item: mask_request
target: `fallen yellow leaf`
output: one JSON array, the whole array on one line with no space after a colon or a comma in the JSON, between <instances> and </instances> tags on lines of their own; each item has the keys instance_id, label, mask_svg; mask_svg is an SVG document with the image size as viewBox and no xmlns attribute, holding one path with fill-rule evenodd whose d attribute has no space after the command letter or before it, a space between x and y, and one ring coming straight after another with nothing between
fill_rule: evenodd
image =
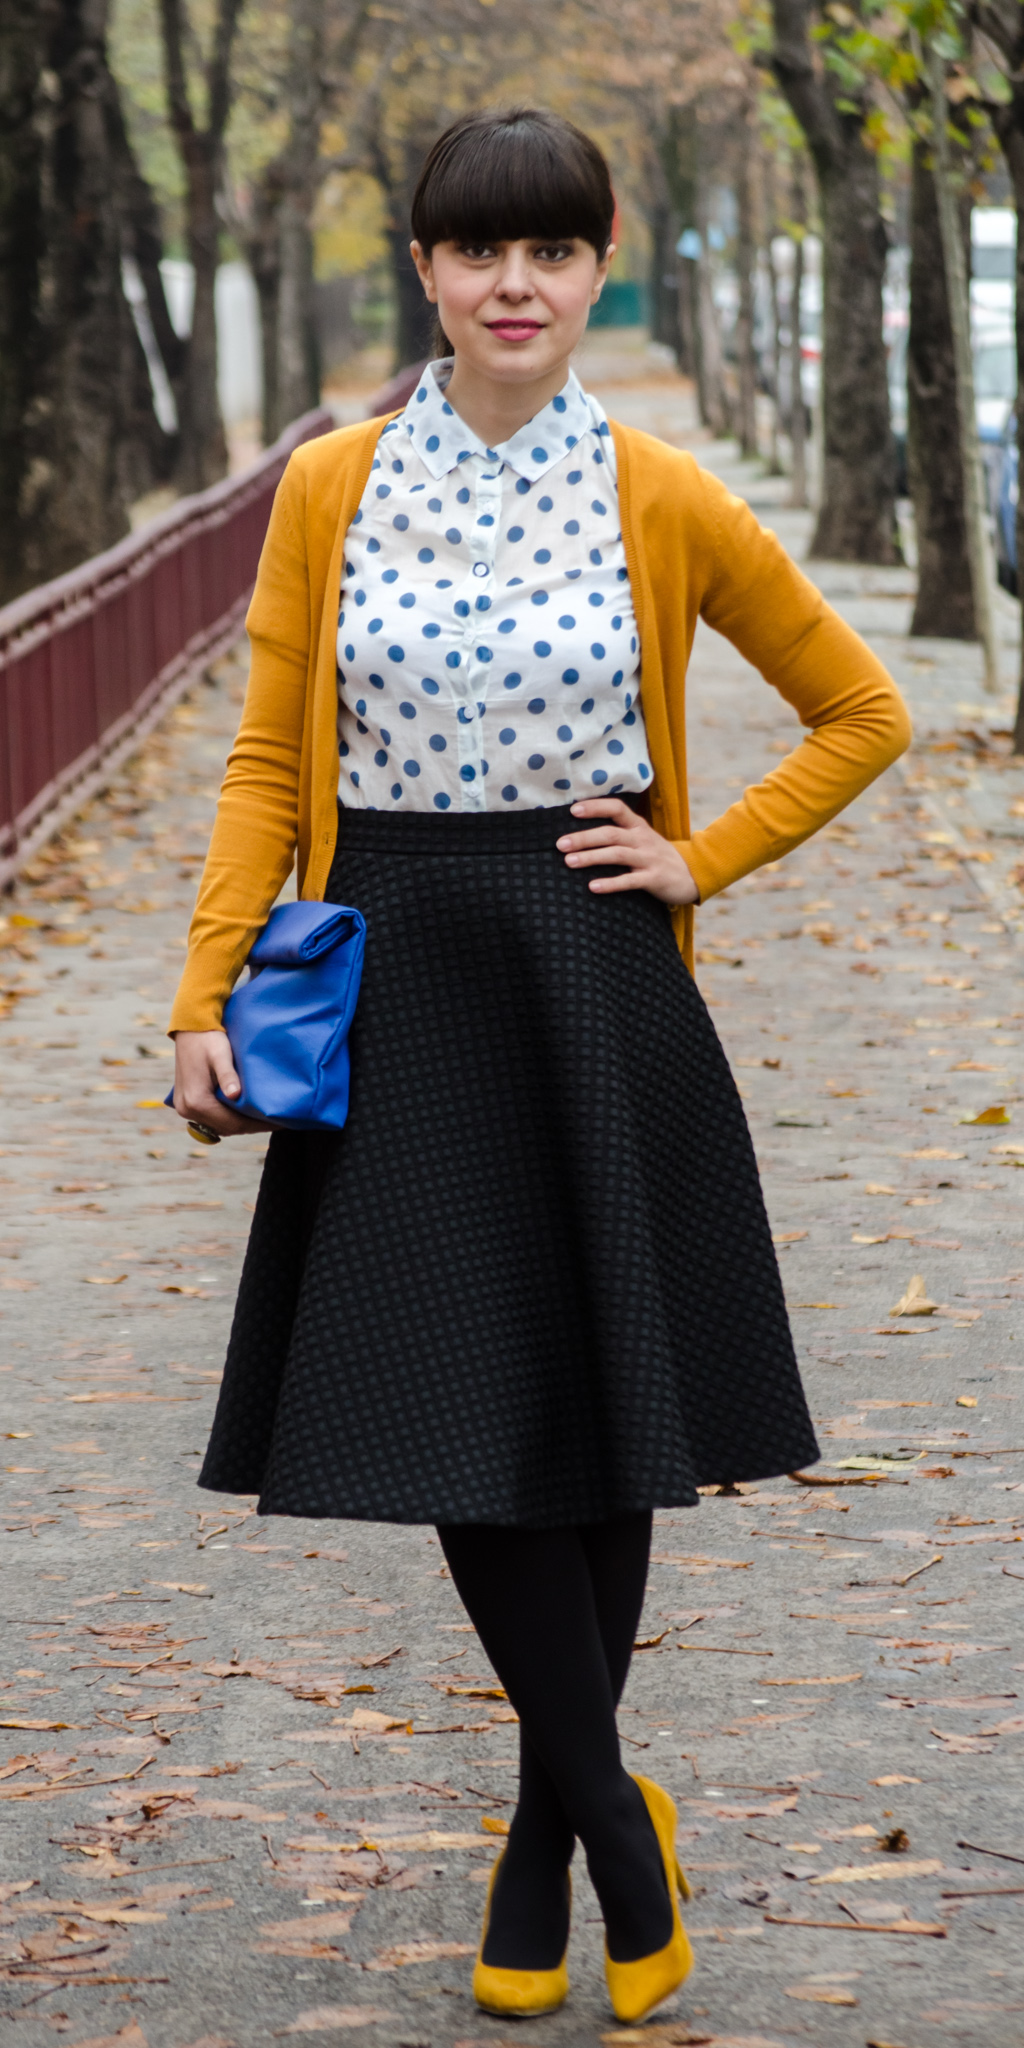
<instances>
[{"instance_id":1,"label":"fallen yellow leaf","mask_svg":"<svg viewBox=\"0 0 1024 2048\"><path fill-rule=\"evenodd\" d=\"M891 1317L913 1317L933 1314L938 1305L929 1299L926 1292L924 1277L916 1273L911 1279L905 1293L889 1312Z\"/></svg>"},{"instance_id":2,"label":"fallen yellow leaf","mask_svg":"<svg viewBox=\"0 0 1024 2048\"><path fill-rule=\"evenodd\" d=\"M828 1883L849 1883L867 1881L891 1881L894 1875L894 1866L891 1859L885 1862L853 1866L840 1866L830 1871L816 1875L809 1881L813 1886ZM913 1876L933 1875L944 1868L942 1859L926 1859L918 1861L901 1862L898 1868L901 1879Z\"/></svg>"},{"instance_id":3,"label":"fallen yellow leaf","mask_svg":"<svg viewBox=\"0 0 1024 2048\"><path fill-rule=\"evenodd\" d=\"M981 1126L1002 1125L1008 1124L1011 1120L1010 1115L1005 1106L997 1105L988 1107L977 1115L972 1117L967 1116L957 1119L961 1125Z\"/></svg>"},{"instance_id":4,"label":"fallen yellow leaf","mask_svg":"<svg viewBox=\"0 0 1024 2048\"><path fill-rule=\"evenodd\" d=\"M508 1836L510 1829L510 1823L502 1818L483 1815L481 1821L482 1828L488 1833L501 1836Z\"/></svg>"},{"instance_id":5,"label":"fallen yellow leaf","mask_svg":"<svg viewBox=\"0 0 1024 2048\"><path fill-rule=\"evenodd\" d=\"M136 1101L135 1108L151 1110L165 1107L166 1105L162 1098L147 1098Z\"/></svg>"},{"instance_id":6,"label":"fallen yellow leaf","mask_svg":"<svg viewBox=\"0 0 1024 2048\"><path fill-rule=\"evenodd\" d=\"M806 1239L809 1234L807 1230L796 1230L783 1233L773 1234L772 1243L777 1246Z\"/></svg>"},{"instance_id":7,"label":"fallen yellow leaf","mask_svg":"<svg viewBox=\"0 0 1024 2048\"><path fill-rule=\"evenodd\" d=\"M957 1398L956 1405L966 1408L977 1408L978 1402L976 1397L970 1397L962 1396Z\"/></svg>"}]
</instances>

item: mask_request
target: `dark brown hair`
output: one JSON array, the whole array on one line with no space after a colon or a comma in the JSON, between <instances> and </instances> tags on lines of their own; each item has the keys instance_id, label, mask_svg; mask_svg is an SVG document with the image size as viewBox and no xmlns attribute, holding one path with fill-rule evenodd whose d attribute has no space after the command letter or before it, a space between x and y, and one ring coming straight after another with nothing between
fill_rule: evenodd
<instances>
[{"instance_id":1,"label":"dark brown hair","mask_svg":"<svg viewBox=\"0 0 1024 2048\"><path fill-rule=\"evenodd\" d=\"M555 113L519 106L504 112L482 111L462 117L441 135L427 156L412 203L411 220L414 235L428 255L436 243L450 241L510 241L539 236L587 240L603 258L611 238L615 202L606 161L598 146L570 121Z\"/></svg>"}]
</instances>

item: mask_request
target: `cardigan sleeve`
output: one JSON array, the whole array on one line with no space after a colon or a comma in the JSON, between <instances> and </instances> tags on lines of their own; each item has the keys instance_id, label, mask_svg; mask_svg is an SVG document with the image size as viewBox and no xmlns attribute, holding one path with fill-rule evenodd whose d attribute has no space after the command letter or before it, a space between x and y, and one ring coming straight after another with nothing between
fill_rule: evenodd
<instances>
[{"instance_id":1,"label":"cardigan sleeve","mask_svg":"<svg viewBox=\"0 0 1024 2048\"><path fill-rule=\"evenodd\" d=\"M205 867L189 932L187 961L172 1010L169 1031L218 1028L224 1003L246 959L252 943L290 872L297 844L300 769L311 636L309 580L305 531L305 477L293 456L277 489L246 623L251 645L250 675L240 727L227 764Z\"/></svg>"},{"instance_id":2,"label":"cardigan sleeve","mask_svg":"<svg viewBox=\"0 0 1024 2048\"><path fill-rule=\"evenodd\" d=\"M756 868L789 852L844 808L908 747L912 734L909 714L894 681L857 633L841 619L790 558L774 534L761 527L746 504L705 471L701 472L706 517L716 540L700 611L707 623L724 635L787 701L809 732L791 754L708 827L679 844L704 900Z\"/></svg>"}]
</instances>

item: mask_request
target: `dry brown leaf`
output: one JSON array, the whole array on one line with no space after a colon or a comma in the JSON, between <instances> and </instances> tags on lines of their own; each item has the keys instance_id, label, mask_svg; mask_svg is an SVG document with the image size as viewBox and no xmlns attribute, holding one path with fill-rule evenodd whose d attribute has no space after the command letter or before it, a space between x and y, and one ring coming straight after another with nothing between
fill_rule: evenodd
<instances>
[{"instance_id":1,"label":"dry brown leaf","mask_svg":"<svg viewBox=\"0 0 1024 2048\"><path fill-rule=\"evenodd\" d=\"M840 1866L828 1872L818 1874L810 1880L811 1884L868 1882L875 1881L892 1881L893 1867L890 1862L850 1866ZM901 1877L933 1875L944 1868L942 1859L925 1859L901 1864Z\"/></svg>"},{"instance_id":2,"label":"dry brown leaf","mask_svg":"<svg viewBox=\"0 0 1024 2048\"><path fill-rule=\"evenodd\" d=\"M796 1230L772 1235L772 1243L777 1246L806 1239L809 1235L808 1230Z\"/></svg>"},{"instance_id":3,"label":"dry brown leaf","mask_svg":"<svg viewBox=\"0 0 1024 2048\"><path fill-rule=\"evenodd\" d=\"M923 1275L915 1274L911 1279L904 1294L893 1308L889 1312L892 1317L911 1317L932 1315L939 1305L928 1298Z\"/></svg>"},{"instance_id":4,"label":"dry brown leaf","mask_svg":"<svg viewBox=\"0 0 1024 2048\"><path fill-rule=\"evenodd\" d=\"M397 2019L398 2015L388 2010L370 2006L319 2006L302 2011L288 2027L277 2031L275 2038L294 2033L359 2027L386 2023Z\"/></svg>"},{"instance_id":5,"label":"dry brown leaf","mask_svg":"<svg viewBox=\"0 0 1024 2048\"><path fill-rule=\"evenodd\" d=\"M835 2006L856 2007L859 2001L853 1994L845 1990L830 1988L814 1985L801 1985L785 1988L785 1995L797 2000L820 2003Z\"/></svg>"},{"instance_id":6,"label":"dry brown leaf","mask_svg":"<svg viewBox=\"0 0 1024 2048\"><path fill-rule=\"evenodd\" d=\"M474 1944L428 1940L412 1940L382 1949L374 1960L364 1965L365 1969L372 1971L383 1971L445 1959L460 1957L476 1953Z\"/></svg>"},{"instance_id":7,"label":"dry brown leaf","mask_svg":"<svg viewBox=\"0 0 1024 2048\"><path fill-rule=\"evenodd\" d=\"M104 1285L115 1286L123 1283L127 1278L127 1274L122 1274L118 1276L83 1276L84 1284Z\"/></svg>"}]
</instances>

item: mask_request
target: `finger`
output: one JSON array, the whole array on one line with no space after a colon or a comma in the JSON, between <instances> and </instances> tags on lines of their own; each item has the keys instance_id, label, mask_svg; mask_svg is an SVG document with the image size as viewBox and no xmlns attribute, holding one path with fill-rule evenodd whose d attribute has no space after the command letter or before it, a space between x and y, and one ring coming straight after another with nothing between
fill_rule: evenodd
<instances>
[{"instance_id":1,"label":"finger","mask_svg":"<svg viewBox=\"0 0 1024 2048\"><path fill-rule=\"evenodd\" d=\"M651 866L649 856L644 849L631 846L628 842L620 841L616 844L599 846L591 850L568 855L565 863L572 868L584 868L599 865Z\"/></svg>"},{"instance_id":2,"label":"finger","mask_svg":"<svg viewBox=\"0 0 1024 2048\"><path fill-rule=\"evenodd\" d=\"M234 1098L241 1094L241 1083L232 1061L230 1043L225 1034L222 1041L210 1049L210 1065L216 1086L227 1097Z\"/></svg>"},{"instance_id":3,"label":"finger","mask_svg":"<svg viewBox=\"0 0 1024 2048\"><path fill-rule=\"evenodd\" d=\"M607 816L622 822L630 823L636 821L637 814L618 797L595 797L576 801L571 807L573 815L585 817L598 816Z\"/></svg>"},{"instance_id":4,"label":"finger","mask_svg":"<svg viewBox=\"0 0 1024 2048\"><path fill-rule=\"evenodd\" d=\"M200 1124L224 1137L239 1135L251 1135L261 1130L271 1128L260 1119L245 1117L219 1103L216 1098L210 1098L209 1103L199 1108L180 1112L186 1121Z\"/></svg>"},{"instance_id":5,"label":"finger","mask_svg":"<svg viewBox=\"0 0 1024 2048\"><path fill-rule=\"evenodd\" d=\"M596 893L615 893L627 890L641 890L650 888L651 878L649 871L639 867L618 876L591 880L588 884L589 890Z\"/></svg>"},{"instance_id":6,"label":"finger","mask_svg":"<svg viewBox=\"0 0 1024 2048\"><path fill-rule=\"evenodd\" d=\"M588 832L567 835L556 842L557 849L565 852L588 849L597 845L609 845L624 842L624 829L613 824L597 826Z\"/></svg>"}]
</instances>

